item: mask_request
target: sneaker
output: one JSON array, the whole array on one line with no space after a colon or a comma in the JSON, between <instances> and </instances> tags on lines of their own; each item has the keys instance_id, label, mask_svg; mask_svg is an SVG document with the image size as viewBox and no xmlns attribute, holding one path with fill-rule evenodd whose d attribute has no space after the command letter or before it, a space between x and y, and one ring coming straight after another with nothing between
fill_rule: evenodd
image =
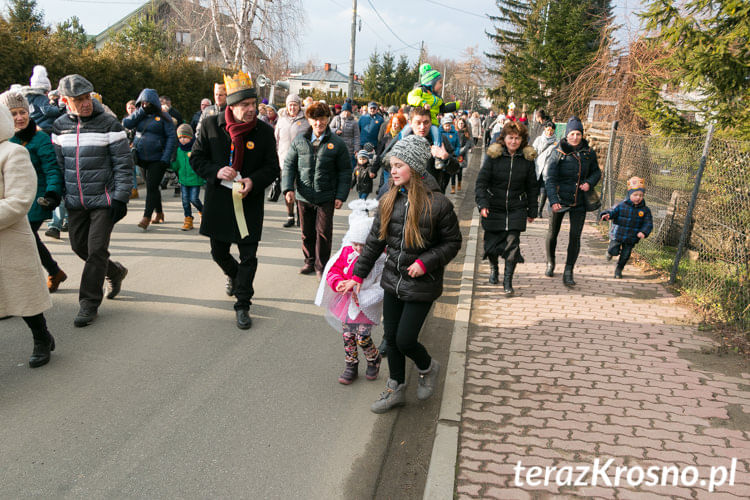
<instances>
[{"instance_id":1,"label":"sneaker","mask_svg":"<svg viewBox=\"0 0 750 500\"><path fill-rule=\"evenodd\" d=\"M60 240L60 230L54 227L51 227L46 230L45 235L52 238Z\"/></svg>"},{"instance_id":2,"label":"sneaker","mask_svg":"<svg viewBox=\"0 0 750 500\"><path fill-rule=\"evenodd\" d=\"M419 373L417 392L417 398L420 400L425 400L429 398L433 395L437 383L437 379L440 367L440 364L433 358L428 371Z\"/></svg>"},{"instance_id":3,"label":"sneaker","mask_svg":"<svg viewBox=\"0 0 750 500\"><path fill-rule=\"evenodd\" d=\"M338 378L338 382L342 384L347 385L351 384L358 376L358 363L346 363L346 367L342 373Z\"/></svg>"},{"instance_id":4,"label":"sneaker","mask_svg":"<svg viewBox=\"0 0 750 500\"><path fill-rule=\"evenodd\" d=\"M614 278L617 279L622 279L622 271L623 269L618 266L618 267L615 268L614 274Z\"/></svg>"},{"instance_id":5,"label":"sneaker","mask_svg":"<svg viewBox=\"0 0 750 500\"><path fill-rule=\"evenodd\" d=\"M97 315L96 309L86 309L82 307L74 319L74 327L84 327L88 325L94 321Z\"/></svg>"},{"instance_id":6,"label":"sneaker","mask_svg":"<svg viewBox=\"0 0 750 500\"><path fill-rule=\"evenodd\" d=\"M606 254L606 259L607 261L611 261L613 257L614 256L607 251Z\"/></svg>"},{"instance_id":7,"label":"sneaker","mask_svg":"<svg viewBox=\"0 0 750 500\"><path fill-rule=\"evenodd\" d=\"M64 282L67 278L67 274L60 270L54 275L49 275L47 280L47 284L49 292L52 293L56 292L58 290L60 283Z\"/></svg>"},{"instance_id":8,"label":"sneaker","mask_svg":"<svg viewBox=\"0 0 750 500\"><path fill-rule=\"evenodd\" d=\"M291 217L288 217L287 220L283 225L283 227L287 228L291 227L295 225L295 219L292 215Z\"/></svg>"},{"instance_id":9,"label":"sneaker","mask_svg":"<svg viewBox=\"0 0 750 500\"><path fill-rule=\"evenodd\" d=\"M405 405L405 384L398 384L394 379L388 379L386 386L386 390L380 394L379 399L371 405L371 410L373 413L380 414L384 413L395 407Z\"/></svg>"},{"instance_id":10,"label":"sneaker","mask_svg":"<svg viewBox=\"0 0 750 500\"><path fill-rule=\"evenodd\" d=\"M315 270L314 265L310 264L305 264L301 269L300 267L299 274L301 274L306 275L311 274L316 271Z\"/></svg>"},{"instance_id":11,"label":"sneaker","mask_svg":"<svg viewBox=\"0 0 750 500\"><path fill-rule=\"evenodd\" d=\"M62 224L61 228L62 232L68 232L68 222L66 221Z\"/></svg>"},{"instance_id":12,"label":"sneaker","mask_svg":"<svg viewBox=\"0 0 750 500\"><path fill-rule=\"evenodd\" d=\"M107 299L114 299L118 295L121 290L122 282L127 275L129 271L125 267L118 263L115 263L119 269L119 271L116 276L110 277L106 277L107 283L108 292L106 296Z\"/></svg>"},{"instance_id":13,"label":"sneaker","mask_svg":"<svg viewBox=\"0 0 750 500\"><path fill-rule=\"evenodd\" d=\"M365 376L367 380L373 380L377 379L379 372L382 359L381 355L379 353L378 356L373 362L368 361L367 366L366 372Z\"/></svg>"}]
</instances>

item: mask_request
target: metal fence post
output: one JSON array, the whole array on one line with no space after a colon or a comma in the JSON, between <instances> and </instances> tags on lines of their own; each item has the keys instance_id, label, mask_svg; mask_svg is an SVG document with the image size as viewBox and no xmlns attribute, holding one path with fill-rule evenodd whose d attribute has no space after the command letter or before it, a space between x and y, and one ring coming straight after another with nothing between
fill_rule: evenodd
<instances>
[{"instance_id":1,"label":"metal fence post","mask_svg":"<svg viewBox=\"0 0 750 500\"><path fill-rule=\"evenodd\" d=\"M611 197L610 194L613 188L614 184L612 180L612 168L613 150L618 124L618 120L613 121L611 126L609 144L608 143L607 159L605 169L605 181L603 184L603 191L601 199L606 200L608 196ZM607 207L612 205L611 199Z\"/></svg>"},{"instance_id":2,"label":"metal fence post","mask_svg":"<svg viewBox=\"0 0 750 500\"><path fill-rule=\"evenodd\" d=\"M714 126L712 123L709 127L703 151L696 176L691 198L687 210L683 227L679 241L677 251L668 283L673 284L675 283L679 265L681 259L685 248L687 245L688 234L690 229L690 224L697 199L702 179L703 174L707 160L708 153L714 130Z\"/></svg>"}]
</instances>

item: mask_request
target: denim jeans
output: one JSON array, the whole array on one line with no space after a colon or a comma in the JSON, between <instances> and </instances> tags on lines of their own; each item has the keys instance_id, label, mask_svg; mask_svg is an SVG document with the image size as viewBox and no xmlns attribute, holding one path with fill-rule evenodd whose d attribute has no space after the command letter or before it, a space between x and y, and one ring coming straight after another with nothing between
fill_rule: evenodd
<instances>
[{"instance_id":1,"label":"denim jeans","mask_svg":"<svg viewBox=\"0 0 750 500\"><path fill-rule=\"evenodd\" d=\"M52 220L48 224L48 228L55 228L59 231L62 230L62 226L68 215L63 201L53 212L53 216Z\"/></svg>"},{"instance_id":2,"label":"denim jeans","mask_svg":"<svg viewBox=\"0 0 750 500\"><path fill-rule=\"evenodd\" d=\"M196 208L198 212L203 212L203 206L200 200L200 186L188 186L180 185L182 202L185 217L192 217L191 204Z\"/></svg>"}]
</instances>

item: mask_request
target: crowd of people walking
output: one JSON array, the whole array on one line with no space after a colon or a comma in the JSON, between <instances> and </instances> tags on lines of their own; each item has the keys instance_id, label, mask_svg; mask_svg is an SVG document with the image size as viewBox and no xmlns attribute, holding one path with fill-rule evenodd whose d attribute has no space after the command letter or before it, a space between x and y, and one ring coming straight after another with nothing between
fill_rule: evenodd
<instances>
[{"instance_id":1,"label":"crowd of people walking","mask_svg":"<svg viewBox=\"0 0 750 500\"><path fill-rule=\"evenodd\" d=\"M320 281L316 302L344 338L345 367L338 382L349 385L357 378L358 346L364 351L368 380L377 379L382 358L388 357L389 375L384 393L371 407L378 414L405 403L406 358L413 360L419 372L417 398L432 396L441 366L418 339L433 303L442 295L445 268L460 250L462 239L450 194L461 192L469 155L485 151L473 190L484 233L484 258L490 262L490 283L499 284L499 259L504 259L503 292L511 296L516 266L524 262L519 241L528 224L542 216L549 200L546 276L555 276L557 240L566 212L571 223L562 283L572 286L586 212L598 210L594 189L602 176L595 151L585 142L581 120L572 116L558 141L555 124L542 112L534 113L534 129L542 131L531 145L525 111L517 117L514 103L498 115L464 111L459 101L447 103L441 99L442 74L425 64L406 106L385 108L372 101L360 108L352 99L335 106L289 93L281 110L260 99L249 75L239 72L214 85L214 104L204 98L189 124L156 89L143 89L121 121L97 99L93 84L80 75L65 75L53 92L43 67L35 68L30 83L40 85L41 92L16 87L0 95L0 166L3 197L0 201L0 316L22 316L33 333L34 350L28 364L34 368L47 363L56 345L42 313L52 305L49 297L67 278L37 233L54 212L67 227L72 250L84 261L75 326L80 328L96 321L103 298L116 299L129 270L110 258L109 245L114 226L127 214L128 200L138 196L138 169L146 180L145 209L137 226L143 230L165 221L162 194L165 172L174 171L184 214L183 231L196 227L209 239L208 252L226 278L226 294L233 297L237 328L252 328L251 308L263 225L266 188L271 187L270 200L281 197L286 206L285 228L300 227L301 275L315 274ZM620 256L615 277L620 277L635 243L651 232L650 213L644 203L645 183L633 180L629 199L600 216L618 223L607 255ZM353 188L356 194L342 248L333 253L333 214L343 207ZM376 347L370 331L383 318L384 340ZM231 246L237 245L239 259L232 255Z\"/></svg>"}]
</instances>

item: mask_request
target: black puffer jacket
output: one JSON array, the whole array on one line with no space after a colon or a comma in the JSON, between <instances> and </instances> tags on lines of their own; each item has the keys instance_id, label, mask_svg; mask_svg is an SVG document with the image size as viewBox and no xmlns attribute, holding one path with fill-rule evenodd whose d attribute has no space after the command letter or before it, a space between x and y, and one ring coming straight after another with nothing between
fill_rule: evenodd
<instances>
[{"instance_id":1,"label":"black puffer jacket","mask_svg":"<svg viewBox=\"0 0 750 500\"><path fill-rule=\"evenodd\" d=\"M601 173L595 151L590 148L587 141L583 138L578 146L572 147L564 137L553 152L548 156L546 166L547 176L545 180L545 188L551 205L558 203L564 206L574 206L583 205L584 201L580 185L586 183L592 188L598 183L601 177Z\"/></svg>"},{"instance_id":2,"label":"black puffer jacket","mask_svg":"<svg viewBox=\"0 0 750 500\"><path fill-rule=\"evenodd\" d=\"M107 113L98 101L93 100L93 111L92 116L81 118L77 115L67 113L58 118L53 125L52 141L54 145L58 163L63 170L65 185L65 206L70 209L89 209L110 207L112 199L127 203L133 186L133 162L125 129L115 117Z\"/></svg>"},{"instance_id":3,"label":"black puffer jacket","mask_svg":"<svg viewBox=\"0 0 750 500\"><path fill-rule=\"evenodd\" d=\"M452 204L440 191L439 187L432 177L426 176L424 181L430 191L431 211L425 211L420 218L420 232L426 244L425 248L410 248L405 246L404 231L408 208L406 192L400 192L394 205L385 241L380 239L380 212L377 213L365 247L355 266L353 276L363 279L368 275L378 257L386 250L387 255L381 283L384 290L407 302L430 302L435 300L442 294L444 268L457 254L460 249L462 240L457 218ZM406 270L419 258L426 270L425 274L417 278L411 278Z\"/></svg>"},{"instance_id":4,"label":"black puffer jacket","mask_svg":"<svg viewBox=\"0 0 750 500\"><path fill-rule=\"evenodd\" d=\"M527 217L534 219L537 215L537 201L538 185L536 179L534 159L536 154L533 148L529 146L511 156L505 147L499 143L494 143L488 149L476 180L475 198L479 211L486 207L489 211L488 217L480 220L485 231L526 231Z\"/></svg>"}]
</instances>

